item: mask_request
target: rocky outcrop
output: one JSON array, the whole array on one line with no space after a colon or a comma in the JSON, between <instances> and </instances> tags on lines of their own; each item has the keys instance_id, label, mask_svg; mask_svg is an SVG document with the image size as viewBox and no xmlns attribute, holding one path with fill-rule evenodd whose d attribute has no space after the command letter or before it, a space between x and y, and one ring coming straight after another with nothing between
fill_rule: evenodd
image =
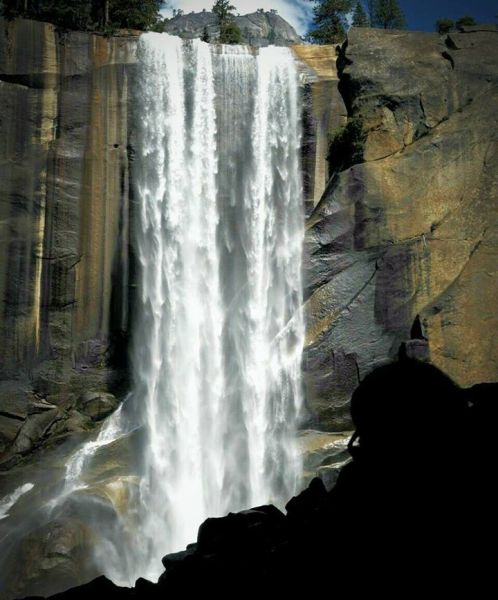
<instances>
[{"instance_id":1,"label":"rocky outcrop","mask_svg":"<svg viewBox=\"0 0 498 600\"><path fill-rule=\"evenodd\" d=\"M293 44L300 43L301 39L292 26L276 13L268 12L255 12L250 14L235 17L234 21L241 31L243 43L258 47L271 45L284 46L289 46ZM206 31L211 42L218 39L220 32L218 18L214 13L207 11L203 12L179 15L169 20L165 25L165 32L187 39L201 38Z\"/></svg>"},{"instance_id":2,"label":"rocky outcrop","mask_svg":"<svg viewBox=\"0 0 498 600\"><path fill-rule=\"evenodd\" d=\"M432 366L415 361L403 360L382 368L366 377L354 395L353 415L356 432L354 443L348 445L352 461L341 469L335 487L328 492L320 479L313 479L307 489L287 502L285 514L273 506L259 506L219 518L208 518L199 528L196 540L181 551L166 556L161 560L165 570L156 584L139 578L133 589L117 587L103 577L53 597L59 600L83 599L91 597L155 599L197 595L200 585L204 594L225 598L237 595L261 595L262 590L278 597L303 589L343 596L352 593L368 597L373 592L386 598L397 598L408 581L418 597L430 589L440 589L443 595L467 589L488 591L495 580L495 563L488 550L496 536L495 516L497 496L492 476L496 465L496 446L493 435L497 415L496 386L462 393L446 376ZM416 411L425 401L431 409L431 421L420 437L420 425L425 416ZM77 541L66 534L61 541L61 555ZM464 452L457 451L465 437Z\"/></svg>"},{"instance_id":3,"label":"rocky outcrop","mask_svg":"<svg viewBox=\"0 0 498 600\"><path fill-rule=\"evenodd\" d=\"M306 239L307 313L308 331L304 364L309 404L321 425L332 430L348 425L348 402L355 387L374 367L396 356L402 343L414 337L428 346L428 359L464 386L498 380L498 314L495 307L498 294L498 145L496 108L498 97L498 30L491 28L472 28L443 37L433 34L365 29L351 31L339 57L340 88L349 112L348 126L334 138L330 163L332 175L324 195L308 221Z\"/></svg>"},{"instance_id":4,"label":"rocky outcrop","mask_svg":"<svg viewBox=\"0 0 498 600\"><path fill-rule=\"evenodd\" d=\"M75 408L83 391L120 394L126 379L120 369L119 342L126 330L128 287L128 83L134 55L134 39L129 37L106 37L75 32L58 32L53 25L28 20L0 21L0 95L2 103L0 122L0 346L0 399L0 464L9 465L48 437L83 428L88 419Z\"/></svg>"}]
</instances>

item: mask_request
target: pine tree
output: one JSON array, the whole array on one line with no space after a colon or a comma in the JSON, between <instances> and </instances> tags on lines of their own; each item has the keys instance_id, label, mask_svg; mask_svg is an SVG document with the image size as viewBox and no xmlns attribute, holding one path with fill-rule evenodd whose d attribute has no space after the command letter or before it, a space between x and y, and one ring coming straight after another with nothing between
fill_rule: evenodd
<instances>
[{"instance_id":1,"label":"pine tree","mask_svg":"<svg viewBox=\"0 0 498 600\"><path fill-rule=\"evenodd\" d=\"M7 18L10 19L18 17L32 18L36 17L36 6L33 0L3 0L0 4L0 13Z\"/></svg>"},{"instance_id":2,"label":"pine tree","mask_svg":"<svg viewBox=\"0 0 498 600\"><path fill-rule=\"evenodd\" d=\"M369 20L364 8L362 2L358 1L355 8L352 25L355 27L369 27Z\"/></svg>"},{"instance_id":3,"label":"pine tree","mask_svg":"<svg viewBox=\"0 0 498 600\"><path fill-rule=\"evenodd\" d=\"M201 40L204 42L209 43L210 41L210 37L209 33L208 28L207 26L204 26L203 33L201 37Z\"/></svg>"},{"instance_id":4,"label":"pine tree","mask_svg":"<svg viewBox=\"0 0 498 600\"><path fill-rule=\"evenodd\" d=\"M470 27L475 26L478 24L472 16L467 15L462 17L456 21L456 27L461 30L465 27Z\"/></svg>"},{"instance_id":5,"label":"pine tree","mask_svg":"<svg viewBox=\"0 0 498 600\"><path fill-rule=\"evenodd\" d=\"M92 2L88 0L43 0L38 3L37 18L50 22L63 29L86 30L92 28Z\"/></svg>"},{"instance_id":6,"label":"pine tree","mask_svg":"<svg viewBox=\"0 0 498 600\"><path fill-rule=\"evenodd\" d=\"M406 20L397 0L370 0L369 3L370 21L372 26L387 29L406 29Z\"/></svg>"},{"instance_id":7,"label":"pine tree","mask_svg":"<svg viewBox=\"0 0 498 600\"><path fill-rule=\"evenodd\" d=\"M314 27L307 36L316 43L323 44L332 44L340 42L345 38L346 32L346 15L351 12L353 5L353 0L318 0L315 5L314 10L314 19L313 23Z\"/></svg>"},{"instance_id":8,"label":"pine tree","mask_svg":"<svg viewBox=\"0 0 498 600\"><path fill-rule=\"evenodd\" d=\"M109 0L109 24L118 28L124 28L144 30L149 29L158 21L160 8L162 3L161 0Z\"/></svg>"},{"instance_id":9,"label":"pine tree","mask_svg":"<svg viewBox=\"0 0 498 600\"><path fill-rule=\"evenodd\" d=\"M242 37L240 29L234 21L234 16L233 12L236 8L230 4L230 0L217 0L213 6L212 11L218 18L220 30L219 42L225 44L236 44L241 43Z\"/></svg>"},{"instance_id":10,"label":"pine tree","mask_svg":"<svg viewBox=\"0 0 498 600\"><path fill-rule=\"evenodd\" d=\"M4 0L1 4L3 14L8 18L14 18L18 16L38 19L50 22L63 29L87 30L117 28L150 29L157 23L159 10L163 2L159 0Z\"/></svg>"},{"instance_id":11,"label":"pine tree","mask_svg":"<svg viewBox=\"0 0 498 600\"><path fill-rule=\"evenodd\" d=\"M438 19L435 24L435 28L438 33L443 34L449 33L455 26L455 22L453 20L449 19Z\"/></svg>"}]
</instances>

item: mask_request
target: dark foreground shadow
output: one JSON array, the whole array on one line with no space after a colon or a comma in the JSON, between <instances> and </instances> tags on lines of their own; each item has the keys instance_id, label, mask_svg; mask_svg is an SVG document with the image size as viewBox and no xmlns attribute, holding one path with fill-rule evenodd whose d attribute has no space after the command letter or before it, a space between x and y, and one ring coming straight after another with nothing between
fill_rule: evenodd
<instances>
[{"instance_id":1,"label":"dark foreground shadow","mask_svg":"<svg viewBox=\"0 0 498 600\"><path fill-rule=\"evenodd\" d=\"M497 471L498 384L485 384L463 391L433 366L406 359L379 369L365 378L353 396L351 411L356 430L349 447L353 460L341 472L335 488L328 493L320 480L315 478L307 489L288 502L286 516L272 506L259 507L218 519L207 519L200 528L197 541L185 551L162 559L166 570L156 585L140 579L133 590L118 588L103 578L52 598L74 600L99 596L107 598L173 598L194 594L234 597L253 595L294 594L303 589L333 597L343 594L405 598L468 593L474 598L493 593L495 585L497 492L495 479Z\"/></svg>"}]
</instances>

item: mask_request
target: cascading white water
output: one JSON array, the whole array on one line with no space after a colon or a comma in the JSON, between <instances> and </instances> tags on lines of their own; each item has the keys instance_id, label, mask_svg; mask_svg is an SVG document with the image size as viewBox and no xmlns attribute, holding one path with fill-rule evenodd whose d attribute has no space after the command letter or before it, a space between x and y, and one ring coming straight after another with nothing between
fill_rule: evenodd
<instances>
[{"instance_id":1,"label":"cascading white water","mask_svg":"<svg viewBox=\"0 0 498 600\"><path fill-rule=\"evenodd\" d=\"M20 526L26 534L49 522L77 522L90 532L96 573L103 572L118 584L132 585L139 576L154 579L162 573L161 557L194 541L202 520L270 502L281 506L295 493L302 472L295 437L302 402L300 366L303 341L301 258L304 227L300 160L300 107L297 72L290 50L271 47L255 51L247 47L215 46L150 32L140 37L135 87L134 248L139 279L134 311L132 370L134 389L120 409L110 417L96 438L77 449L65 463L65 482L48 490L43 476L14 490L0 502L0 532L14 549ZM13 518L17 504L36 491L44 502L30 520L22 513Z\"/></svg>"},{"instance_id":2,"label":"cascading white water","mask_svg":"<svg viewBox=\"0 0 498 600\"><path fill-rule=\"evenodd\" d=\"M268 502L283 503L294 491L301 471L294 437L301 404L300 360L303 341L301 263L303 228L301 172L299 163L300 119L297 73L291 51L281 48L264 48L256 55L247 47L214 47L199 41L185 42L169 35L152 33L141 36L138 51L136 158L134 170L136 210L135 247L140 276L134 335L133 373L136 382L132 401L143 406L148 434L143 451L143 475L140 490L143 546L136 550L141 575L152 577L160 572L159 557L194 541L198 525L206 518Z\"/></svg>"}]
</instances>

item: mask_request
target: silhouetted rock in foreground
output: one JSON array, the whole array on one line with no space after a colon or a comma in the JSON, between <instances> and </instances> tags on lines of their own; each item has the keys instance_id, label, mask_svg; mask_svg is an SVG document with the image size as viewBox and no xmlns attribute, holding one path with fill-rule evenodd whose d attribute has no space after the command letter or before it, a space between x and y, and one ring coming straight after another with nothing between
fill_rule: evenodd
<instances>
[{"instance_id":1,"label":"silhouetted rock in foreground","mask_svg":"<svg viewBox=\"0 0 498 600\"><path fill-rule=\"evenodd\" d=\"M296 591L300 585L337 593L350 591L404 598L414 593L462 591L472 586L474 596L493 572L492 544L496 535L495 437L498 384L485 384L463 391L433 366L403 358L399 362L381 368L366 377L355 393L352 402L352 416L356 429L348 447L354 460L341 470L336 486L328 493L321 480L315 478L306 490L288 502L286 516L272 506L263 506L222 518L206 520L200 527L197 541L182 552L167 556L162 560L166 570L156 585L140 579L133 590L118 588L103 578L53 597L72 600L101 594L108 598L159 598L184 596L201 588L204 593L218 595Z\"/></svg>"}]
</instances>

